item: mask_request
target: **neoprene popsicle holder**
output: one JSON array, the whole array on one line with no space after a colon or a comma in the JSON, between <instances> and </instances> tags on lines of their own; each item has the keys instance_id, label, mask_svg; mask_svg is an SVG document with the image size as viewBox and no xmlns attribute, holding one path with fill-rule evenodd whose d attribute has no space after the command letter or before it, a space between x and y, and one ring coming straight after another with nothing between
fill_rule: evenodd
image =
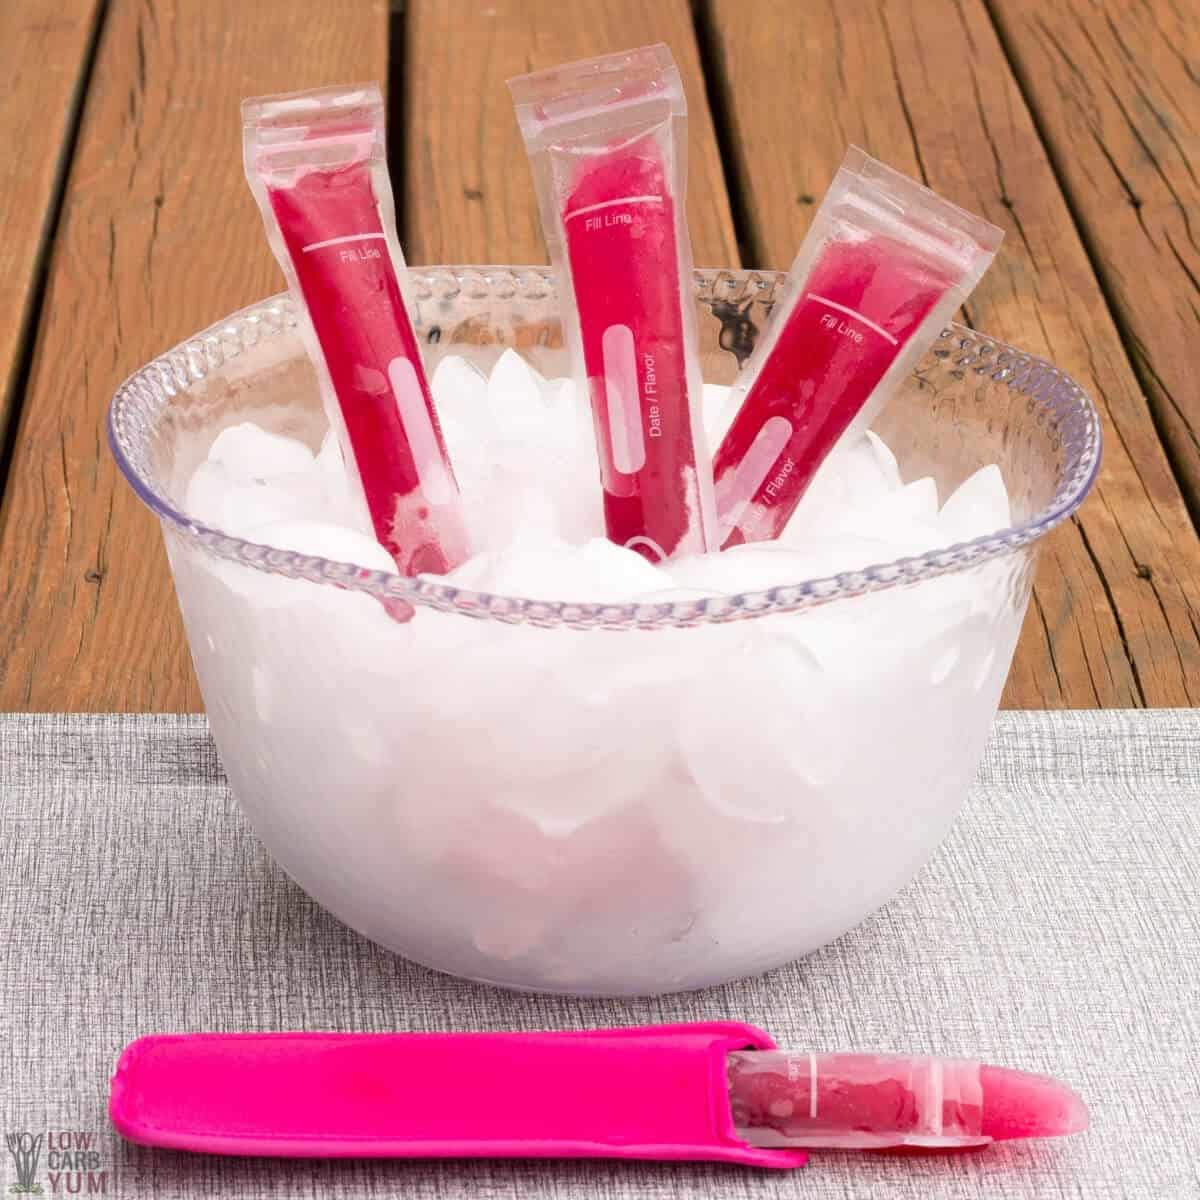
<instances>
[{"instance_id":1,"label":"neoprene popsicle holder","mask_svg":"<svg viewBox=\"0 0 1200 1200\"><path fill-rule=\"evenodd\" d=\"M769 1034L736 1021L574 1032L446 1034L192 1034L143 1037L125 1048L112 1082L110 1113L117 1130L130 1141L148 1145L220 1154L304 1157L578 1157L722 1161L764 1167L795 1168L807 1161L803 1151L753 1148L737 1137L730 1110L726 1056L731 1050L775 1048Z\"/></svg>"}]
</instances>

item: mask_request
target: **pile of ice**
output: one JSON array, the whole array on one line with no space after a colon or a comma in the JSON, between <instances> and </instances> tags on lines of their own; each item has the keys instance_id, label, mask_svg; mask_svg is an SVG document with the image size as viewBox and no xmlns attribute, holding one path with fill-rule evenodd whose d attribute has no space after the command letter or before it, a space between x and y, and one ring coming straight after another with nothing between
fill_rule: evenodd
<instances>
[{"instance_id":1,"label":"pile of ice","mask_svg":"<svg viewBox=\"0 0 1200 1200\"><path fill-rule=\"evenodd\" d=\"M499 359L489 379L458 356L441 361L431 384L464 500L475 556L445 578L472 590L542 599L601 602L641 600L684 589L690 594L736 594L809 579L922 553L993 532L1011 523L1007 493L998 468L985 466L942 504L931 477L903 483L893 454L873 432L841 447L826 461L780 540L654 565L605 539L591 413L568 379L544 379L511 350ZM288 549L389 569L391 560L373 538L368 517L349 486L335 439L329 432L316 455L305 443L242 422L221 432L192 478L184 504L189 514L225 532ZM717 444L728 420L728 389L709 385L704 388L704 418L710 446Z\"/></svg>"},{"instance_id":2,"label":"pile of ice","mask_svg":"<svg viewBox=\"0 0 1200 1200\"><path fill-rule=\"evenodd\" d=\"M418 607L411 621L394 621L372 597L232 566L179 541L168 544L211 722L236 794L269 847L303 886L353 926L421 961L468 976L527 986L602 992L661 991L757 971L818 946L853 925L904 885L950 826L983 748L1019 627L1024 564L1016 559L799 613L684 630L578 631L504 624ZM432 383L478 553L447 577L464 588L537 599L610 602L731 594L787 584L931 550L1008 526L1010 508L999 470L987 466L942 501L931 478L903 481L891 451L871 433L831 455L780 541L656 565L604 540L591 414L568 380L544 380L509 352L486 378L460 358L441 362ZM334 440L313 447L247 423L221 431L190 481L184 507L199 521L258 543L391 570L348 483ZM705 420L712 445L728 418L725 389L705 388Z\"/></svg>"}]
</instances>

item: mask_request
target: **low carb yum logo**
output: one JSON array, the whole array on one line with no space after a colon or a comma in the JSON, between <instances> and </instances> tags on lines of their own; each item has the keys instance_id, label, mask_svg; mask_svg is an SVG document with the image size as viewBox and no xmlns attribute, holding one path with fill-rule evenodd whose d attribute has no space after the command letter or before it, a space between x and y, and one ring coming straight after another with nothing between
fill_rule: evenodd
<instances>
[{"instance_id":1,"label":"low carb yum logo","mask_svg":"<svg viewBox=\"0 0 1200 1200\"><path fill-rule=\"evenodd\" d=\"M44 1134L35 1134L28 1132L9 1132L6 1136L6 1141L16 1172L17 1182L10 1187L9 1192L27 1194L43 1192L42 1186L35 1181L44 1138Z\"/></svg>"},{"instance_id":2,"label":"low carb yum logo","mask_svg":"<svg viewBox=\"0 0 1200 1200\"><path fill-rule=\"evenodd\" d=\"M6 1141L16 1174L16 1182L9 1187L9 1194L104 1195L109 1194L110 1174L101 1168L101 1153L96 1147L96 1136L93 1132L73 1130L56 1130L45 1132L8 1132ZM40 1170L44 1158L45 1170Z\"/></svg>"}]
</instances>

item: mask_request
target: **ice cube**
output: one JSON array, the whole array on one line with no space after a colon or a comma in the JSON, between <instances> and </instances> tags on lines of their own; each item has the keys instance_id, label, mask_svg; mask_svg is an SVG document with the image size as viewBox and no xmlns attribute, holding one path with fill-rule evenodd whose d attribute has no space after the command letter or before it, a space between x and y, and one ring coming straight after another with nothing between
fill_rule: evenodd
<instances>
[{"instance_id":1,"label":"ice cube","mask_svg":"<svg viewBox=\"0 0 1200 1200\"><path fill-rule=\"evenodd\" d=\"M193 474L185 498L185 509L189 515L203 523L233 536L251 537L255 529L263 524L303 517L319 517L325 508L325 495L320 480L311 469L301 474L276 476L273 481L237 481L223 463L206 462L199 465Z\"/></svg>"},{"instance_id":2,"label":"ice cube","mask_svg":"<svg viewBox=\"0 0 1200 1200\"><path fill-rule=\"evenodd\" d=\"M904 486L898 491L879 492L847 507L841 514L831 519L823 532L831 537L869 538L888 545L891 550L882 557L870 560L877 563L890 561L895 558L922 554L947 544L945 535L937 522L938 501L936 485L932 478L926 477Z\"/></svg>"},{"instance_id":3,"label":"ice cube","mask_svg":"<svg viewBox=\"0 0 1200 1200\"><path fill-rule=\"evenodd\" d=\"M472 544L476 551L502 553L527 530L557 536L557 511L552 498L539 479L526 476L519 470L498 460L488 464L481 475L476 477L473 485L463 490L463 505Z\"/></svg>"},{"instance_id":4,"label":"ice cube","mask_svg":"<svg viewBox=\"0 0 1200 1200\"><path fill-rule=\"evenodd\" d=\"M880 437L872 431L868 430L864 435L864 439L869 445L875 457L876 464L888 490L897 490L903 485L897 460L892 451Z\"/></svg>"},{"instance_id":5,"label":"ice cube","mask_svg":"<svg viewBox=\"0 0 1200 1200\"><path fill-rule=\"evenodd\" d=\"M573 435L571 441L571 462L563 466L572 478L588 481L595 477L597 470L595 435L595 423L587 390L577 389L573 380L569 378L546 379L541 386L543 398L548 407L563 410L563 430L567 428L569 415L573 416ZM591 493L597 489L580 489Z\"/></svg>"},{"instance_id":6,"label":"ice cube","mask_svg":"<svg viewBox=\"0 0 1200 1200\"><path fill-rule=\"evenodd\" d=\"M468 559L445 575L438 577L427 575L420 576L425 580L449 585L471 591L486 591L492 568L494 554L489 552L476 552Z\"/></svg>"},{"instance_id":7,"label":"ice cube","mask_svg":"<svg viewBox=\"0 0 1200 1200\"><path fill-rule=\"evenodd\" d=\"M320 478L311 470L302 474L276 476L270 484L264 480L233 484L225 495L225 531L254 539L254 533L261 526L278 522L321 517L325 508L325 492Z\"/></svg>"},{"instance_id":8,"label":"ice cube","mask_svg":"<svg viewBox=\"0 0 1200 1200\"><path fill-rule=\"evenodd\" d=\"M207 461L199 463L189 481L184 500L184 508L187 515L204 524L223 531L226 518L225 504L232 482L229 472L222 464Z\"/></svg>"},{"instance_id":9,"label":"ice cube","mask_svg":"<svg viewBox=\"0 0 1200 1200\"><path fill-rule=\"evenodd\" d=\"M663 702L661 674L645 663L632 679L624 657L614 658L609 634L495 625L462 652L427 665L413 664L422 679L421 706L431 718L412 734L412 757L422 763L422 773L453 797L483 797L493 811L520 814L519 824L507 826L507 836L522 845L504 848L496 844L480 845L477 856L487 861L511 858L513 863L493 862L490 869L500 872L520 871L526 877L536 858L549 852L538 839L563 839L606 812L634 801L649 788L665 754L668 738L655 733L673 707Z\"/></svg>"},{"instance_id":10,"label":"ice cube","mask_svg":"<svg viewBox=\"0 0 1200 1200\"><path fill-rule=\"evenodd\" d=\"M732 396L730 387L705 383L702 388L702 423L710 449L714 451L719 446L735 417L739 403L742 398L741 394Z\"/></svg>"},{"instance_id":11,"label":"ice cube","mask_svg":"<svg viewBox=\"0 0 1200 1200\"><path fill-rule=\"evenodd\" d=\"M897 510L915 520L934 521L938 514L939 501L936 483L932 477L924 477L904 486L899 493L892 496L892 500Z\"/></svg>"},{"instance_id":12,"label":"ice cube","mask_svg":"<svg viewBox=\"0 0 1200 1200\"><path fill-rule=\"evenodd\" d=\"M772 587L783 581L790 567L798 557L785 551L764 554L755 546L735 546L721 553L668 560L663 569L670 573L674 587L696 590L713 595L733 595L744 590L751 592Z\"/></svg>"},{"instance_id":13,"label":"ice cube","mask_svg":"<svg viewBox=\"0 0 1200 1200\"><path fill-rule=\"evenodd\" d=\"M896 461L877 436L868 432L845 449L843 462L849 492L854 504L865 503L880 499L902 486Z\"/></svg>"},{"instance_id":14,"label":"ice cube","mask_svg":"<svg viewBox=\"0 0 1200 1200\"><path fill-rule=\"evenodd\" d=\"M436 369L431 384L437 413L459 486L465 492L474 488L485 464L491 417L487 402L488 381L475 367L459 356L452 355L442 360Z\"/></svg>"},{"instance_id":15,"label":"ice cube","mask_svg":"<svg viewBox=\"0 0 1200 1200\"><path fill-rule=\"evenodd\" d=\"M883 504L903 486L895 457L878 436L871 431L838 444L818 469L792 517L778 540L783 544L800 548L813 536L823 536L841 529L857 533L864 532L862 523L854 521L854 515L861 509Z\"/></svg>"},{"instance_id":16,"label":"ice cube","mask_svg":"<svg viewBox=\"0 0 1200 1200\"><path fill-rule=\"evenodd\" d=\"M814 536L818 536L835 520L841 517L853 503L845 454L834 451L819 468L793 514L777 540L782 545L799 548Z\"/></svg>"},{"instance_id":17,"label":"ice cube","mask_svg":"<svg viewBox=\"0 0 1200 1200\"><path fill-rule=\"evenodd\" d=\"M796 546L774 542L748 543L714 555L679 560L665 564L677 586L728 595L794 585L889 562L905 553L907 544L887 537L839 533L834 535L807 538Z\"/></svg>"},{"instance_id":18,"label":"ice cube","mask_svg":"<svg viewBox=\"0 0 1200 1200\"><path fill-rule=\"evenodd\" d=\"M546 530L523 528L506 549L481 556L482 566L468 563L448 577L450 582L491 593L535 599L601 603L618 603L671 584L667 574L634 552L600 538L588 540L583 546L573 547Z\"/></svg>"},{"instance_id":19,"label":"ice cube","mask_svg":"<svg viewBox=\"0 0 1200 1200\"><path fill-rule=\"evenodd\" d=\"M593 821L556 845L561 863L552 884L563 899L545 944L546 974L561 986L586 989L596 965L614 944L619 944L632 990L641 977L650 978L664 967L663 954L680 954L681 944L698 921L698 907L693 873L674 860L659 836L645 805L635 804ZM621 886L613 887L612 866L621 863Z\"/></svg>"},{"instance_id":20,"label":"ice cube","mask_svg":"<svg viewBox=\"0 0 1200 1200\"><path fill-rule=\"evenodd\" d=\"M207 461L225 466L233 479L241 481L268 480L275 476L310 470L314 464L314 456L310 448L296 439L267 431L252 422L243 422L224 429L217 436L209 450Z\"/></svg>"},{"instance_id":21,"label":"ice cube","mask_svg":"<svg viewBox=\"0 0 1200 1200\"><path fill-rule=\"evenodd\" d=\"M569 543L577 545L597 537L603 537L605 530L602 493L593 458L571 477L566 479L549 494L556 515L555 528L560 536Z\"/></svg>"},{"instance_id":22,"label":"ice cube","mask_svg":"<svg viewBox=\"0 0 1200 1200\"><path fill-rule=\"evenodd\" d=\"M581 588L586 582L588 596L598 602L630 600L641 593L653 591L671 585L670 575L662 568L653 564L636 552L617 545L606 538L591 538L575 553L574 562L579 572L578 581Z\"/></svg>"},{"instance_id":23,"label":"ice cube","mask_svg":"<svg viewBox=\"0 0 1200 1200\"><path fill-rule=\"evenodd\" d=\"M1007 528L1011 525L1011 514L1008 494L999 466L992 464L978 470L959 486L942 507L939 519L940 526L951 542L969 541Z\"/></svg>"},{"instance_id":24,"label":"ice cube","mask_svg":"<svg viewBox=\"0 0 1200 1200\"><path fill-rule=\"evenodd\" d=\"M499 360L488 384L488 404L493 424L493 452L525 478L546 478L556 476L564 465L561 455L573 455L580 441L579 412L573 403L562 403L563 391L552 387L516 352L509 350Z\"/></svg>"},{"instance_id":25,"label":"ice cube","mask_svg":"<svg viewBox=\"0 0 1200 1200\"><path fill-rule=\"evenodd\" d=\"M578 399L573 378L568 377L544 377L531 366L530 371L538 380L544 402L549 405L561 403L575 408Z\"/></svg>"},{"instance_id":26,"label":"ice cube","mask_svg":"<svg viewBox=\"0 0 1200 1200\"><path fill-rule=\"evenodd\" d=\"M261 526L257 531L259 540L264 544L303 555L323 558L332 562L347 563L374 570L395 573L396 566L387 550L376 541L356 531L324 522L311 520L284 520Z\"/></svg>"},{"instance_id":27,"label":"ice cube","mask_svg":"<svg viewBox=\"0 0 1200 1200\"><path fill-rule=\"evenodd\" d=\"M473 418L484 411L487 401L488 381L485 375L460 355L449 355L438 363L431 381L431 388L440 419L451 415L469 425Z\"/></svg>"},{"instance_id":28,"label":"ice cube","mask_svg":"<svg viewBox=\"0 0 1200 1200\"><path fill-rule=\"evenodd\" d=\"M340 476L344 477L346 472L339 440L337 433L334 429L328 429L323 438L321 446L314 463L322 473L336 477Z\"/></svg>"},{"instance_id":29,"label":"ice cube","mask_svg":"<svg viewBox=\"0 0 1200 1200\"><path fill-rule=\"evenodd\" d=\"M487 407L498 437L502 442L525 447L534 455L538 454L544 432L541 415L548 407L542 395L539 376L519 353L510 349L504 352L493 368L487 384Z\"/></svg>"},{"instance_id":30,"label":"ice cube","mask_svg":"<svg viewBox=\"0 0 1200 1200\"><path fill-rule=\"evenodd\" d=\"M819 662L800 640L773 637L759 629L745 629L725 654L698 678L682 697L676 728L682 758L708 804L721 814L741 820L774 824L784 822L806 803L809 789L826 781L830 771L819 741L811 743L797 703L820 696L825 687Z\"/></svg>"},{"instance_id":31,"label":"ice cube","mask_svg":"<svg viewBox=\"0 0 1200 1200\"><path fill-rule=\"evenodd\" d=\"M534 599L551 600L563 598L563 560L569 548L554 535L543 531L525 529L504 549L487 552L468 562L447 577L448 581L488 593Z\"/></svg>"},{"instance_id":32,"label":"ice cube","mask_svg":"<svg viewBox=\"0 0 1200 1200\"><path fill-rule=\"evenodd\" d=\"M806 543L803 552L795 557L801 560L806 572L804 576L791 578L780 582L795 583L805 580L824 578L845 573L859 571L871 566L890 562L904 552L895 540L882 536L841 533L809 539Z\"/></svg>"},{"instance_id":33,"label":"ice cube","mask_svg":"<svg viewBox=\"0 0 1200 1200\"><path fill-rule=\"evenodd\" d=\"M450 405L446 435L463 497L464 509L473 545L481 551L498 551L508 546L522 529L542 530L578 544L603 530L594 443L586 401L581 407L570 380L545 380L511 349L500 357L481 395L465 364L447 369L441 386L472 392L469 402Z\"/></svg>"},{"instance_id":34,"label":"ice cube","mask_svg":"<svg viewBox=\"0 0 1200 1200\"><path fill-rule=\"evenodd\" d=\"M337 471L319 472L323 479L324 510L318 514L325 522L342 526L374 539L373 525L364 496L358 483L349 476L344 467L340 466Z\"/></svg>"}]
</instances>

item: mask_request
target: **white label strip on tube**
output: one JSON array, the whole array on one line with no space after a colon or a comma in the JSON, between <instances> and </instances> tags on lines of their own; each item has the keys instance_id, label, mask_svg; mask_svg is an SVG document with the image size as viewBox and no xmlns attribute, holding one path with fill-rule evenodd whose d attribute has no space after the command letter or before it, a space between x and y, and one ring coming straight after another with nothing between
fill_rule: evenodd
<instances>
[{"instance_id":1,"label":"white label strip on tube","mask_svg":"<svg viewBox=\"0 0 1200 1200\"><path fill-rule=\"evenodd\" d=\"M764 423L729 482L722 480L718 487L718 513L722 541L728 532L738 525L747 507L759 490L790 440L793 431L791 423L783 416L773 416Z\"/></svg>"},{"instance_id":2,"label":"white label strip on tube","mask_svg":"<svg viewBox=\"0 0 1200 1200\"><path fill-rule=\"evenodd\" d=\"M642 426L634 335L628 325L616 324L608 327L602 336L602 351L605 381L606 406L614 469L620 473L628 475L640 470L647 460Z\"/></svg>"},{"instance_id":3,"label":"white label strip on tube","mask_svg":"<svg viewBox=\"0 0 1200 1200\"><path fill-rule=\"evenodd\" d=\"M936 1138L942 1136L944 1125L944 1102L945 1096L943 1066L942 1060L934 1059L930 1062L929 1081L929 1094L927 1102L927 1118L930 1127L929 1133Z\"/></svg>"},{"instance_id":4,"label":"white label strip on tube","mask_svg":"<svg viewBox=\"0 0 1200 1200\"><path fill-rule=\"evenodd\" d=\"M381 232L374 232L352 235L340 236L308 244L302 247L302 252L306 253L329 246L371 240L383 240L386 236Z\"/></svg>"},{"instance_id":5,"label":"white label strip on tube","mask_svg":"<svg viewBox=\"0 0 1200 1200\"><path fill-rule=\"evenodd\" d=\"M622 197L585 206L574 210L566 215L564 219L568 221L582 215L620 205L650 203L663 203L663 197L659 195L633 195L635 196Z\"/></svg>"},{"instance_id":6,"label":"white label strip on tube","mask_svg":"<svg viewBox=\"0 0 1200 1200\"><path fill-rule=\"evenodd\" d=\"M875 332L893 345L898 345L898 339L889 333L880 326L853 309L815 293L807 293L806 299L813 300L842 313L859 322Z\"/></svg>"},{"instance_id":7,"label":"white label strip on tube","mask_svg":"<svg viewBox=\"0 0 1200 1200\"><path fill-rule=\"evenodd\" d=\"M397 356L388 364L388 376L419 478L422 492L429 505L442 505L451 502L454 497L454 489L445 467L434 430L415 369L410 361L402 356Z\"/></svg>"}]
</instances>

